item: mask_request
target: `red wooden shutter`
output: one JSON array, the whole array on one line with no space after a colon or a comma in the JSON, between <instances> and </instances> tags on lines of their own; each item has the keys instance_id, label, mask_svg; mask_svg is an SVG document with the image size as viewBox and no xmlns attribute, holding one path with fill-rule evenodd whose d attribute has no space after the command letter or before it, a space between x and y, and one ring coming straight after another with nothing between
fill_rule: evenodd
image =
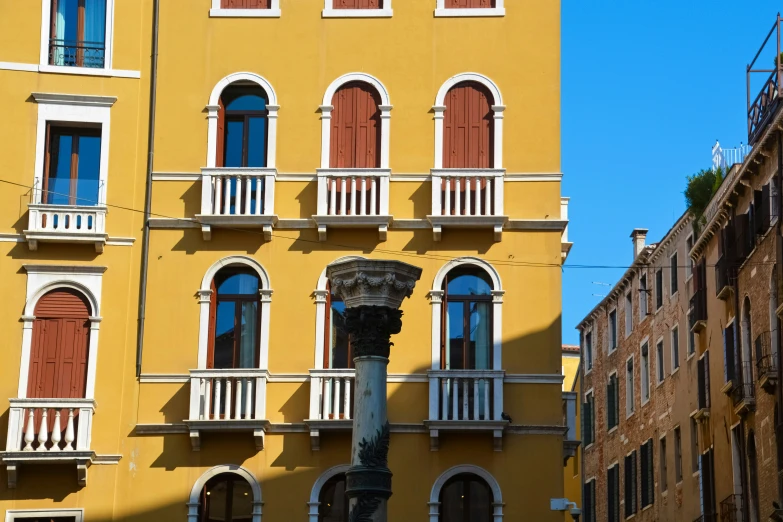
<instances>
[{"instance_id":1,"label":"red wooden shutter","mask_svg":"<svg viewBox=\"0 0 783 522\"><path fill-rule=\"evenodd\" d=\"M71 290L57 290L43 296L37 305L34 313L36 317L33 327L33 336L27 394L28 398L81 398L85 395L89 336L89 307L81 295Z\"/></svg>"},{"instance_id":2,"label":"red wooden shutter","mask_svg":"<svg viewBox=\"0 0 783 522\"><path fill-rule=\"evenodd\" d=\"M446 0L446 8L490 8L495 7L495 0Z\"/></svg>"},{"instance_id":3,"label":"red wooden shutter","mask_svg":"<svg viewBox=\"0 0 783 522\"><path fill-rule=\"evenodd\" d=\"M270 9L270 0L221 0L221 8L228 9Z\"/></svg>"},{"instance_id":4,"label":"red wooden shutter","mask_svg":"<svg viewBox=\"0 0 783 522\"><path fill-rule=\"evenodd\" d=\"M221 96L218 102L219 106L217 124L216 149L216 167L224 167L224 153L225 131L225 106Z\"/></svg>"},{"instance_id":5,"label":"red wooden shutter","mask_svg":"<svg viewBox=\"0 0 783 522\"><path fill-rule=\"evenodd\" d=\"M341 87L335 94L332 100L333 107L330 146L330 168L380 168L380 120L378 106L380 102L378 95L371 86L360 82L354 82Z\"/></svg>"},{"instance_id":6,"label":"red wooden shutter","mask_svg":"<svg viewBox=\"0 0 783 522\"><path fill-rule=\"evenodd\" d=\"M378 9L382 7L381 0L333 0L333 9Z\"/></svg>"},{"instance_id":7,"label":"red wooden shutter","mask_svg":"<svg viewBox=\"0 0 783 522\"><path fill-rule=\"evenodd\" d=\"M492 96L484 86L471 82L464 82L451 89L447 94L445 102L446 108L444 116L444 137L443 164L444 168L492 168L493 139L492 132L492 125L493 115L491 110Z\"/></svg>"},{"instance_id":8,"label":"red wooden shutter","mask_svg":"<svg viewBox=\"0 0 783 522\"><path fill-rule=\"evenodd\" d=\"M214 354L216 331L217 299L217 289L213 278L210 287L211 293L210 297L209 314L208 344L207 361L207 368L214 368Z\"/></svg>"}]
</instances>

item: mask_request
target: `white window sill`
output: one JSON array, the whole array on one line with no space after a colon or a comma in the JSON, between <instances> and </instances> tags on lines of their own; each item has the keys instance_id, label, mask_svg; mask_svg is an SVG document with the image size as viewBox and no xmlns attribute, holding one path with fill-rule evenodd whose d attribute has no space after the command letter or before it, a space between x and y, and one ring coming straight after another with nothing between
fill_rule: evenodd
<instances>
[{"instance_id":1,"label":"white window sill","mask_svg":"<svg viewBox=\"0 0 783 522\"><path fill-rule=\"evenodd\" d=\"M505 8L441 8L435 10L435 17L496 17L505 16Z\"/></svg>"},{"instance_id":2,"label":"white window sill","mask_svg":"<svg viewBox=\"0 0 783 522\"><path fill-rule=\"evenodd\" d=\"M607 431L607 435L609 435L617 431L618 431L618 425L616 425Z\"/></svg>"},{"instance_id":3,"label":"white window sill","mask_svg":"<svg viewBox=\"0 0 783 522\"><path fill-rule=\"evenodd\" d=\"M322 11L322 18L391 18L393 15L393 9L337 9L327 8Z\"/></svg>"},{"instance_id":4,"label":"white window sill","mask_svg":"<svg viewBox=\"0 0 783 522\"><path fill-rule=\"evenodd\" d=\"M47 64L43 65L26 63L8 62L0 62L0 70L9 70L46 73L65 74L87 76L130 78L140 79L141 75L140 71L98 68L91 68L49 65Z\"/></svg>"},{"instance_id":5,"label":"white window sill","mask_svg":"<svg viewBox=\"0 0 783 522\"><path fill-rule=\"evenodd\" d=\"M239 18L243 17L250 18L277 18L281 17L281 11L278 9L219 9L210 9L209 14L210 17L218 17Z\"/></svg>"},{"instance_id":6,"label":"white window sill","mask_svg":"<svg viewBox=\"0 0 783 522\"><path fill-rule=\"evenodd\" d=\"M686 357L686 362L687 362L694 358L695 356L695 351L691 353Z\"/></svg>"},{"instance_id":7,"label":"white window sill","mask_svg":"<svg viewBox=\"0 0 783 522\"><path fill-rule=\"evenodd\" d=\"M671 373L671 375L672 377L679 372L680 368L680 366L677 366Z\"/></svg>"}]
</instances>

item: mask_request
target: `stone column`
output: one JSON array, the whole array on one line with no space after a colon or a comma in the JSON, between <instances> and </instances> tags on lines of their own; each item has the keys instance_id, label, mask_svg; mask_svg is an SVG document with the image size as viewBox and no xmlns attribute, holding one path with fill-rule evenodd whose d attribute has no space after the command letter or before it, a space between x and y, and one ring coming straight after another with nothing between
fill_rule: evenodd
<instances>
[{"instance_id":1,"label":"stone column","mask_svg":"<svg viewBox=\"0 0 783 522\"><path fill-rule=\"evenodd\" d=\"M346 306L346 327L351 337L356 372L353 423L351 466L346 475L346 494L349 499L349 522L387 522L387 501L392 493L391 482L392 474L387 465L390 436L387 414L387 368L392 335L400 332L402 326L400 305L403 299L410 296L422 269L397 261L357 259L328 265L327 273L333 292L342 298Z\"/></svg>"}]
</instances>

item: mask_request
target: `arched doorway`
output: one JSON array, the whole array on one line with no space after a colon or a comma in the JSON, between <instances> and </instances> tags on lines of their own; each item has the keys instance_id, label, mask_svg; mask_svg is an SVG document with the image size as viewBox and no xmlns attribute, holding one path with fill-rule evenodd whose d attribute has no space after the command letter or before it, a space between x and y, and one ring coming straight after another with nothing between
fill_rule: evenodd
<instances>
[{"instance_id":1,"label":"arched doorway","mask_svg":"<svg viewBox=\"0 0 783 522\"><path fill-rule=\"evenodd\" d=\"M204 473L196 482L191 491L188 504L188 522L262 522L262 507L261 489L253 474L240 466L232 465L221 465L213 468Z\"/></svg>"},{"instance_id":2,"label":"arched doorway","mask_svg":"<svg viewBox=\"0 0 783 522\"><path fill-rule=\"evenodd\" d=\"M449 479L441 490L439 499L440 505L440 511L439 522L492 522L493 501L491 489L483 479L472 473L461 473Z\"/></svg>"},{"instance_id":3,"label":"arched doorway","mask_svg":"<svg viewBox=\"0 0 783 522\"><path fill-rule=\"evenodd\" d=\"M338 473L330 478L322 487L319 496L319 507L318 522L348 522L349 506L348 498L345 494L346 482L346 478L345 473Z\"/></svg>"}]
</instances>

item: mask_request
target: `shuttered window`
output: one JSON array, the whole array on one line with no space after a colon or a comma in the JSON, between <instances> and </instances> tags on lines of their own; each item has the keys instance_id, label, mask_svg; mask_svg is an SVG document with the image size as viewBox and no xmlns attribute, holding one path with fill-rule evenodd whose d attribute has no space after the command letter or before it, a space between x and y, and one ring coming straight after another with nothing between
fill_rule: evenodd
<instances>
[{"instance_id":1,"label":"shuttered window","mask_svg":"<svg viewBox=\"0 0 783 522\"><path fill-rule=\"evenodd\" d=\"M697 367L698 399L698 405L699 409L710 408L710 401L709 368L709 352L705 352L702 358L698 360Z\"/></svg>"},{"instance_id":2,"label":"shuttered window","mask_svg":"<svg viewBox=\"0 0 783 522\"><path fill-rule=\"evenodd\" d=\"M382 8L382 0L333 0L333 9L378 9Z\"/></svg>"},{"instance_id":3,"label":"shuttered window","mask_svg":"<svg viewBox=\"0 0 783 522\"><path fill-rule=\"evenodd\" d=\"M593 393L589 392L585 397L585 401L583 404L583 435L584 445L587 446L593 443L595 439L594 430L594 400Z\"/></svg>"},{"instance_id":4,"label":"shuttered window","mask_svg":"<svg viewBox=\"0 0 783 522\"><path fill-rule=\"evenodd\" d=\"M656 302L656 310L662 307L663 303L663 273L662 269L658 269L655 274L656 280L655 286Z\"/></svg>"},{"instance_id":5,"label":"shuttered window","mask_svg":"<svg viewBox=\"0 0 783 522\"><path fill-rule=\"evenodd\" d=\"M734 344L734 322L725 328L723 332L724 362L724 374L725 382L734 381L736 376L736 356Z\"/></svg>"},{"instance_id":6,"label":"shuttered window","mask_svg":"<svg viewBox=\"0 0 783 522\"><path fill-rule=\"evenodd\" d=\"M221 8L226 9L270 9L270 0L221 0Z\"/></svg>"},{"instance_id":7,"label":"shuttered window","mask_svg":"<svg viewBox=\"0 0 783 522\"><path fill-rule=\"evenodd\" d=\"M333 109L331 122L330 155L330 168L380 168L380 113L379 109L380 99L378 93L368 84L361 82L351 82L341 87L334 95L332 101Z\"/></svg>"},{"instance_id":8,"label":"shuttered window","mask_svg":"<svg viewBox=\"0 0 783 522\"><path fill-rule=\"evenodd\" d=\"M443 164L444 168L480 168L485 169L493 167L493 115L491 106L494 102L491 94L486 87L475 82L463 82L452 88L445 97Z\"/></svg>"},{"instance_id":9,"label":"shuttered window","mask_svg":"<svg viewBox=\"0 0 783 522\"><path fill-rule=\"evenodd\" d=\"M640 447L641 469L641 508L644 508L654 503L654 479L653 456L653 446L651 438Z\"/></svg>"},{"instance_id":10,"label":"shuttered window","mask_svg":"<svg viewBox=\"0 0 783 522\"><path fill-rule=\"evenodd\" d=\"M446 0L445 4L446 8L495 8L495 0Z\"/></svg>"},{"instance_id":11,"label":"shuttered window","mask_svg":"<svg viewBox=\"0 0 783 522\"><path fill-rule=\"evenodd\" d=\"M619 492L620 484L619 464L615 464L607 470L607 482L608 486L607 491L607 504L608 522L619 522L620 518L620 496Z\"/></svg>"},{"instance_id":12,"label":"shuttered window","mask_svg":"<svg viewBox=\"0 0 783 522\"><path fill-rule=\"evenodd\" d=\"M625 517L627 518L636 513L637 509L636 504L637 499L636 484L637 470L636 465L636 451L634 451L625 457L624 467L625 493Z\"/></svg>"},{"instance_id":13,"label":"shuttered window","mask_svg":"<svg viewBox=\"0 0 783 522\"><path fill-rule=\"evenodd\" d=\"M596 508L595 504L596 486L596 482L594 478L584 484L583 499L583 510L584 522L596 522Z\"/></svg>"},{"instance_id":14,"label":"shuttered window","mask_svg":"<svg viewBox=\"0 0 783 522\"><path fill-rule=\"evenodd\" d=\"M619 389L617 376L616 372L609 377L609 380L607 386L607 429L610 430L618 425L619 419Z\"/></svg>"},{"instance_id":15,"label":"shuttered window","mask_svg":"<svg viewBox=\"0 0 783 522\"><path fill-rule=\"evenodd\" d=\"M670 259L670 295L674 295L678 290L678 256L675 252Z\"/></svg>"}]
</instances>

